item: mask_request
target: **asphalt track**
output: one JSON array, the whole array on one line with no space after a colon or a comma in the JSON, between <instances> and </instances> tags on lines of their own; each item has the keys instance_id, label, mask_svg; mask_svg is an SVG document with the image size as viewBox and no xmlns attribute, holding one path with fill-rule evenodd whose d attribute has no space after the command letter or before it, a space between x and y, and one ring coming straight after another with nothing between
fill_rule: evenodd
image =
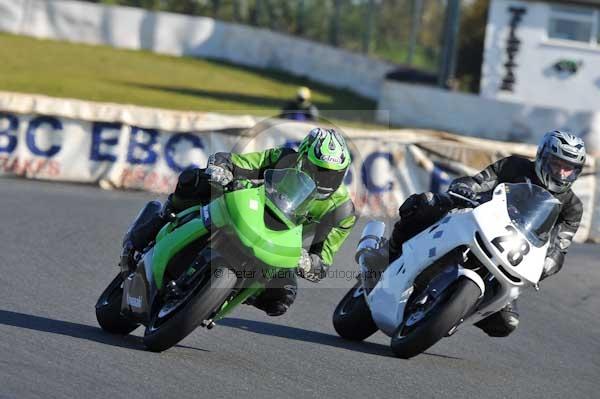
<instances>
[{"instance_id":1,"label":"asphalt track","mask_svg":"<svg viewBox=\"0 0 600 399\"><path fill-rule=\"evenodd\" d=\"M142 204L153 196L147 194L103 191L94 187L0 179L0 398L213 398L250 397L375 398L383 397L422 398L472 397L489 398L596 398L600 389L600 246L575 245L563 273L544 284L540 293L530 292L521 301L522 324L510 338L492 339L470 325L409 362L391 357L388 338L379 332L364 343L348 343L337 337L330 322L333 309L352 281L339 276L317 286L301 281L299 297L287 315L273 319L245 305L211 331L199 329L178 346L158 355L145 351L140 339L141 328L128 338L115 337L100 331L94 316L94 302L115 273L121 235ZM337 271L353 271L352 252L358 228L334 266Z\"/></svg>"}]
</instances>

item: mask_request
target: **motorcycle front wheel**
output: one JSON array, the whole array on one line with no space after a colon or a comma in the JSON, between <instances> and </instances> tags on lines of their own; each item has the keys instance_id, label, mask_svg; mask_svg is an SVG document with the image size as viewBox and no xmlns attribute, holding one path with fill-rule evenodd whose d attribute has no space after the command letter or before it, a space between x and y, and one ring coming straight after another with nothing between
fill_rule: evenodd
<instances>
[{"instance_id":1,"label":"motorcycle front wheel","mask_svg":"<svg viewBox=\"0 0 600 399\"><path fill-rule=\"evenodd\" d=\"M121 315L121 305L123 293L123 279L121 274L119 273L106 288L100 296L95 306L97 321L102 329L110 333L124 335L128 334L137 328L140 325L128 319Z\"/></svg>"},{"instance_id":2,"label":"motorcycle front wheel","mask_svg":"<svg viewBox=\"0 0 600 399\"><path fill-rule=\"evenodd\" d=\"M193 331L200 323L208 318L227 300L236 284L238 278L225 267L219 267L212 270L203 283L196 287L177 301L169 301L163 304L160 308L155 310L150 322L146 328L143 340L144 344L150 351L161 352L177 344Z\"/></svg>"},{"instance_id":3,"label":"motorcycle front wheel","mask_svg":"<svg viewBox=\"0 0 600 399\"><path fill-rule=\"evenodd\" d=\"M480 293L479 287L471 280L467 278L462 278L449 287L438 297L430 308L425 310L418 310L411 312L405 316L404 321L398 328L391 339L391 347L394 353L398 357L406 359L413 357L425 351L441 339L466 316L478 300Z\"/></svg>"},{"instance_id":4,"label":"motorcycle front wheel","mask_svg":"<svg viewBox=\"0 0 600 399\"><path fill-rule=\"evenodd\" d=\"M336 308L333 315L333 324L334 328L340 337L348 340L361 341L367 338L376 332L378 328L372 318L370 310L366 302L361 283L357 282L348 292L339 303Z\"/></svg>"}]
</instances>

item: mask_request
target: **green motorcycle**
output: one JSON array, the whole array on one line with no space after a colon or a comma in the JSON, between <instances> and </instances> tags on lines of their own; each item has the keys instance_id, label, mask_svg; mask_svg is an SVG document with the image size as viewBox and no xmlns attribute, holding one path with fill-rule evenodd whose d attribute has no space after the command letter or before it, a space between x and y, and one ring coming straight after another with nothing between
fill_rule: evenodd
<instances>
[{"instance_id":1,"label":"green motorcycle","mask_svg":"<svg viewBox=\"0 0 600 399\"><path fill-rule=\"evenodd\" d=\"M316 184L307 174L295 169L266 170L263 183L255 184L246 181L246 189L228 189L205 205L194 206L178 214L160 230L155 239L147 248L134 254L133 267L124 267L122 262L121 271L102 293L96 305L96 317L103 330L125 336L142 324L146 327L143 342L149 350L159 352L170 348L188 335L198 326L211 328L240 304L257 297L270 279L283 272L294 272L301 257L302 243L302 226L316 191Z\"/></svg>"}]
</instances>

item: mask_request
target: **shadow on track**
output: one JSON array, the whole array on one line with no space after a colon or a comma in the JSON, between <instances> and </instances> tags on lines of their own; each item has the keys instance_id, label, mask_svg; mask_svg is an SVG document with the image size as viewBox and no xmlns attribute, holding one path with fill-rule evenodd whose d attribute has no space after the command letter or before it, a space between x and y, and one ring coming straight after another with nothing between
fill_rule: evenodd
<instances>
[{"instance_id":1,"label":"shadow on track","mask_svg":"<svg viewBox=\"0 0 600 399\"><path fill-rule=\"evenodd\" d=\"M146 351L144 346L140 337L129 335L123 336L119 335L115 335L105 332L98 327L42 317L4 310L0 310L0 324L44 332L63 335L95 342L107 345L142 351ZM177 347L202 351L207 351L207 350L180 345L175 345Z\"/></svg>"},{"instance_id":2,"label":"shadow on track","mask_svg":"<svg viewBox=\"0 0 600 399\"><path fill-rule=\"evenodd\" d=\"M293 327L265 322L235 318L227 318L218 322L217 324L259 334L279 337L301 341L314 343L369 354L386 357L394 357L390 348L386 345L369 342L354 342L345 340L335 335ZM456 360L462 360L464 359L454 357L429 353L424 352L423 355Z\"/></svg>"}]
</instances>

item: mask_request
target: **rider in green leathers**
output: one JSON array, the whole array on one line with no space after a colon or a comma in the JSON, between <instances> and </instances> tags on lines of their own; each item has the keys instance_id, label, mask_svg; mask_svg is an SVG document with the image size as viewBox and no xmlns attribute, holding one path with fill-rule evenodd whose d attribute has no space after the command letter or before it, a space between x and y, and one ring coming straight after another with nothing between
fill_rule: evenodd
<instances>
[{"instance_id":1,"label":"rider in green leathers","mask_svg":"<svg viewBox=\"0 0 600 399\"><path fill-rule=\"evenodd\" d=\"M129 236L132 248L143 249L165 223L167 213L179 212L189 207L210 201L211 183L226 186L234 180L244 179L251 180L263 179L264 172L269 169L298 168L312 177L317 186L317 197L310 208L308 220L303 230L306 235L314 234L310 247L304 251L298 266L300 276L315 283L325 276L328 268L332 265L335 255L351 231L356 221L355 209L347 188L343 183L346 172L350 164L350 153L343 137L333 129L314 128L300 144L298 151L288 148L275 148L253 153L241 154L220 152L210 156L206 169L192 168L183 171L179 177L177 187L163 208L162 212L150 215L132 228L132 232ZM270 281L265 291L251 303L255 306L265 311L270 317L284 314L296 298L297 283L295 274L288 273L284 276L278 276Z\"/></svg>"}]
</instances>

